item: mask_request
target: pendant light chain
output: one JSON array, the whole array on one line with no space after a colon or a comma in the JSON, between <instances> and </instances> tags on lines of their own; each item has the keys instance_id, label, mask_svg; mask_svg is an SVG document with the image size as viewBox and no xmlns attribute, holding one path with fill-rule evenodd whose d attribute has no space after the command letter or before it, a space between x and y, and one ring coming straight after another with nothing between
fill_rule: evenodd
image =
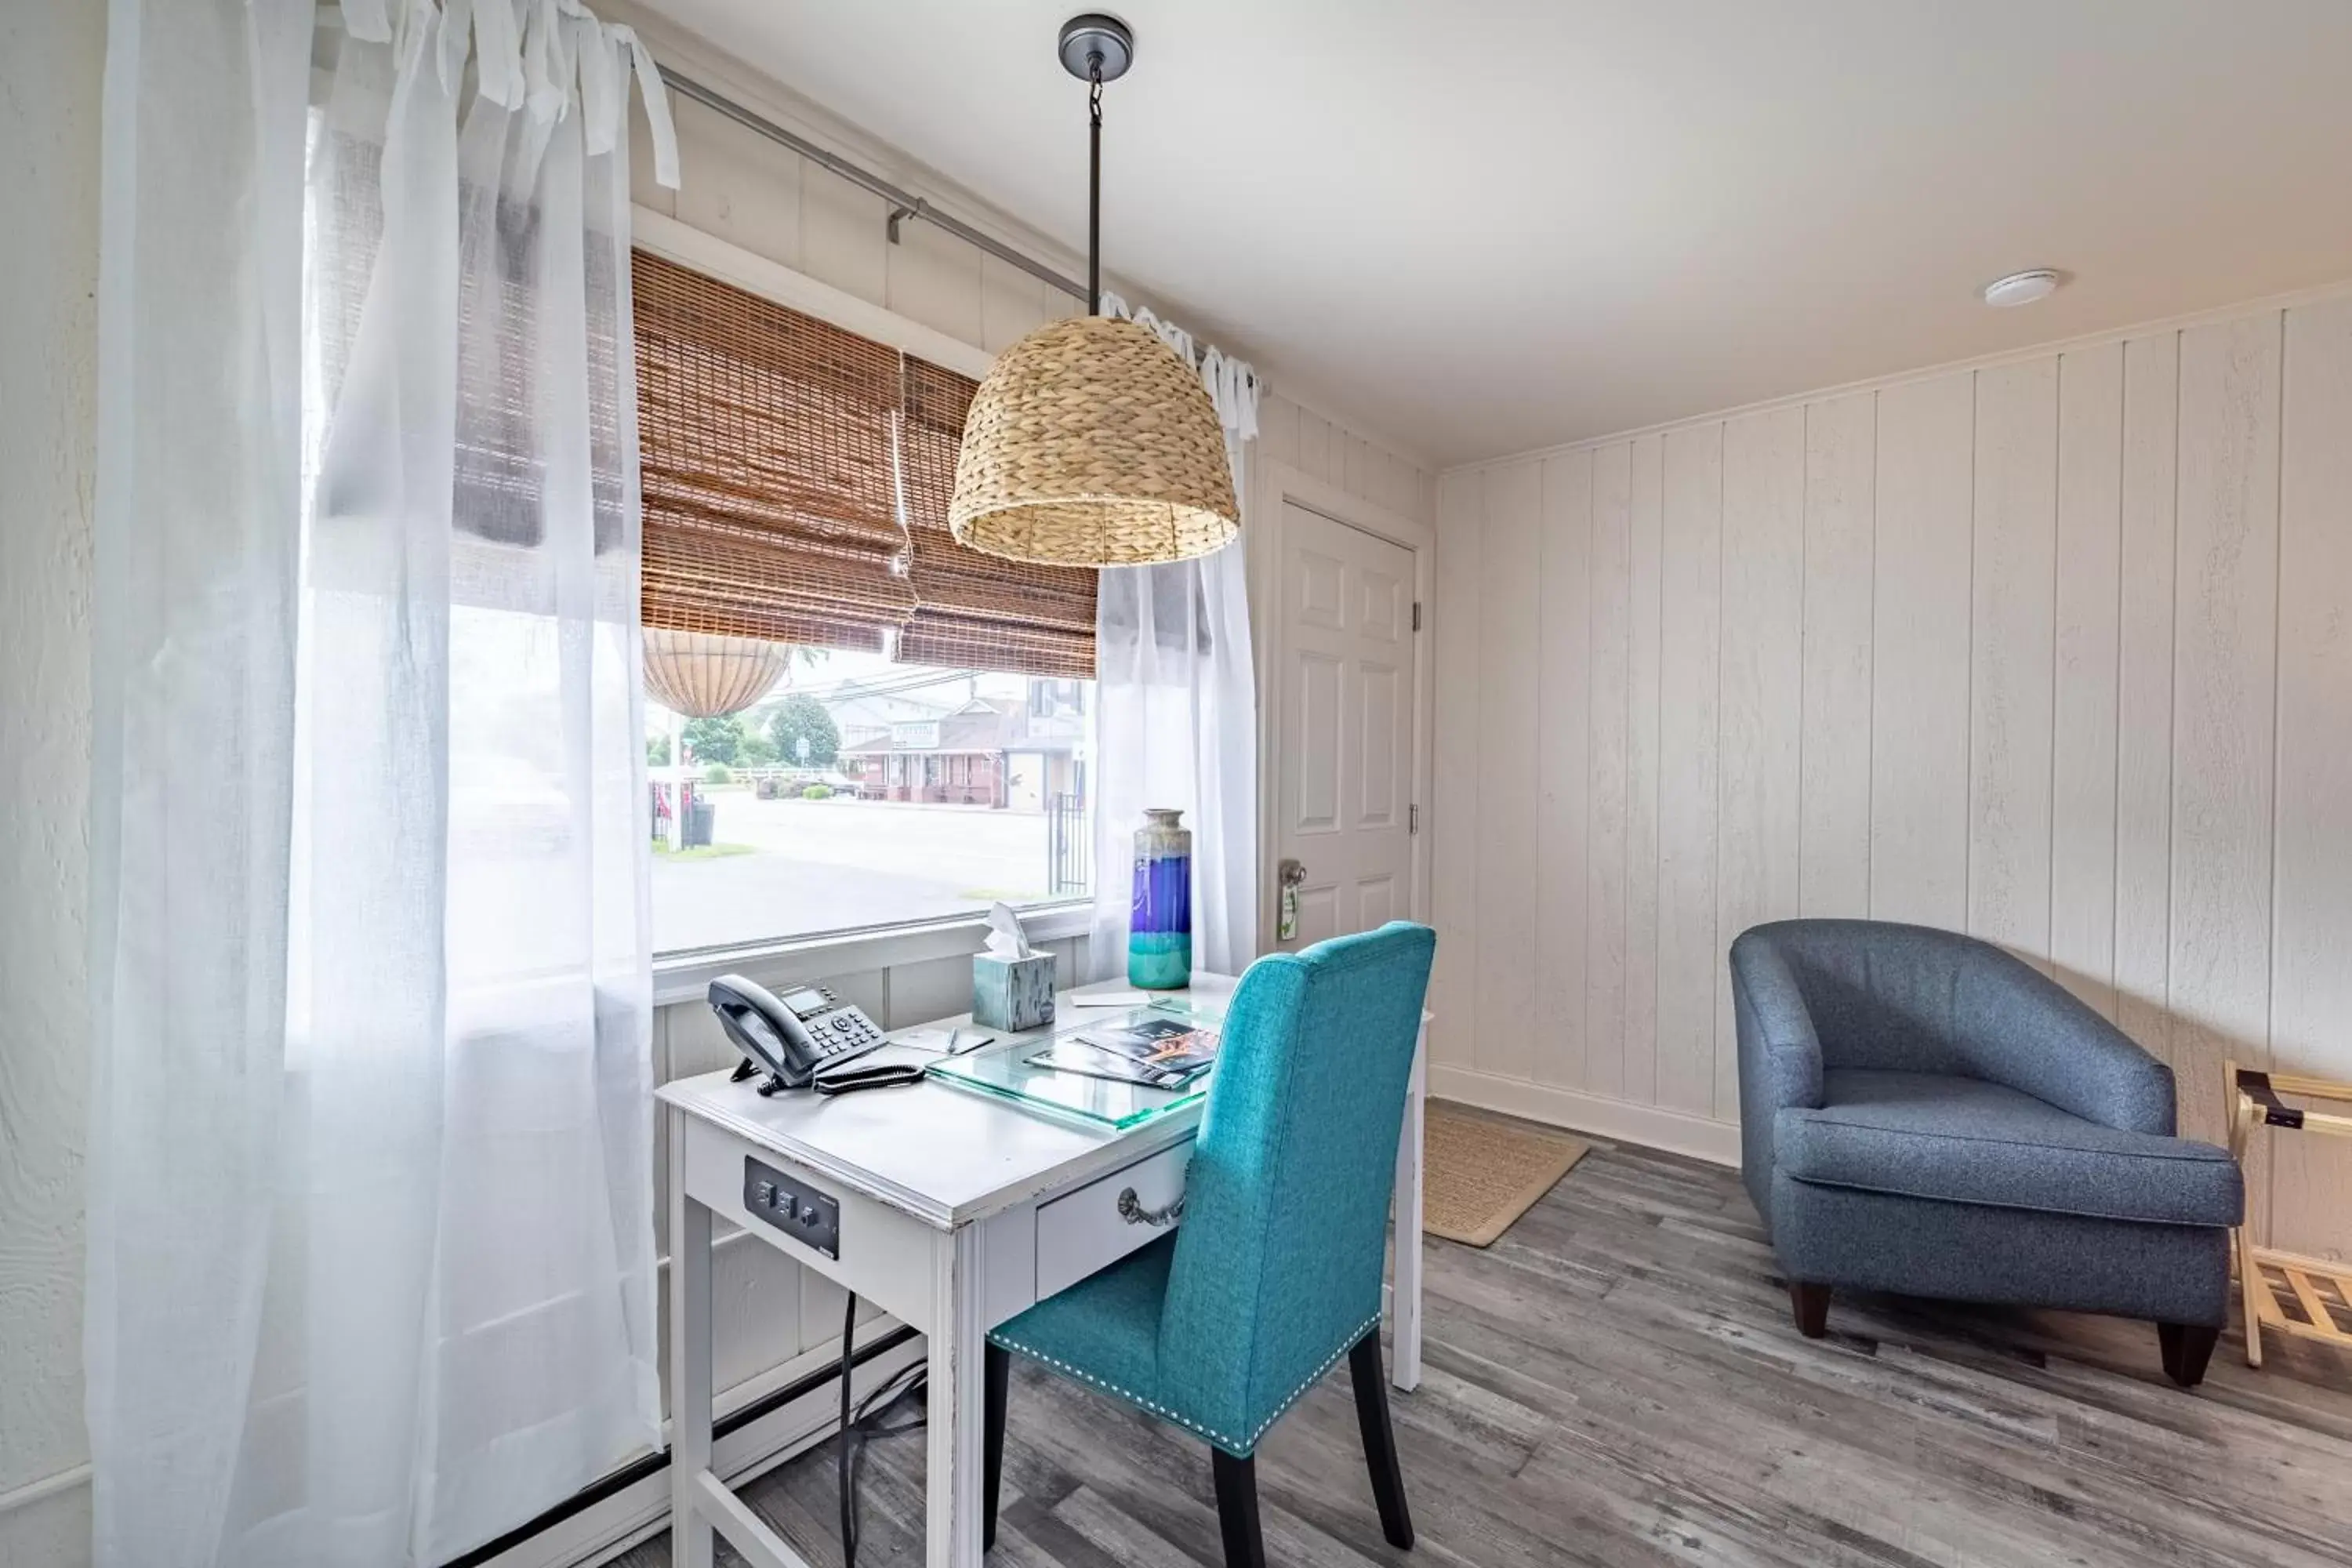
<instances>
[{"instance_id":1,"label":"pendant light chain","mask_svg":"<svg viewBox=\"0 0 2352 1568\"><path fill-rule=\"evenodd\" d=\"M1090 89L1089 93L1090 155L1088 254L1088 315L1100 314L1102 291L1099 268L1101 132L1102 127L1102 56L1097 51L1088 56Z\"/></svg>"}]
</instances>

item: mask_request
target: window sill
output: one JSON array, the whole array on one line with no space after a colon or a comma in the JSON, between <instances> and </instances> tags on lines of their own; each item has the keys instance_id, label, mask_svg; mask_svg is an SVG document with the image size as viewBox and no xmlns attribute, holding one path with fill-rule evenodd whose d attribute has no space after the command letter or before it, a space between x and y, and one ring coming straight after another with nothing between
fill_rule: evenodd
<instances>
[{"instance_id":1,"label":"window sill","mask_svg":"<svg viewBox=\"0 0 2352 1568\"><path fill-rule=\"evenodd\" d=\"M656 954L652 966L655 1006L702 1000L712 978L737 973L769 987L820 982L835 976L979 952L984 946L987 926L984 911L940 920L844 932L826 932L734 947ZM1022 929L1033 942L1055 942L1086 934L1091 925L1093 902L1082 899L1031 907L1021 911Z\"/></svg>"}]
</instances>

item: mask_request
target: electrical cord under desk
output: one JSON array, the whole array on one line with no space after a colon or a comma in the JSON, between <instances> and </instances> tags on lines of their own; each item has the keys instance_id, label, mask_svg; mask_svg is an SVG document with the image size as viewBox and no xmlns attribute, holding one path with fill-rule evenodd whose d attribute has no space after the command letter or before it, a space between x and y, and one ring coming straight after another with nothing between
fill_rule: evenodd
<instances>
[{"instance_id":1,"label":"electrical cord under desk","mask_svg":"<svg viewBox=\"0 0 2352 1568\"><path fill-rule=\"evenodd\" d=\"M837 1481L845 1568L856 1568L857 1537L857 1489L865 1445L873 1438L893 1436L921 1430L927 1426L927 1413L892 1422L888 1418L895 1408L911 1399L927 1405L927 1363L918 1363L904 1369L853 1405L854 1339L858 1298L848 1294L840 1349L841 1382L840 1426L837 1435Z\"/></svg>"}]
</instances>

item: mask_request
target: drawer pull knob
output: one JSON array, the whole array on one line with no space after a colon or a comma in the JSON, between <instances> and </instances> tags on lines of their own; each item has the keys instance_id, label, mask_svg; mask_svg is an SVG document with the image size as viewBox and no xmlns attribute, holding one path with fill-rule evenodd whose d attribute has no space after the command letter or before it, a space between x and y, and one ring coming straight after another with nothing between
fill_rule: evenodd
<instances>
[{"instance_id":1,"label":"drawer pull knob","mask_svg":"<svg viewBox=\"0 0 2352 1568\"><path fill-rule=\"evenodd\" d=\"M1148 1209L1142 1205L1134 1187L1127 1187L1119 1193L1116 1211L1126 1223L1158 1228L1175 1224L1181 1218L1184 1207L1184 1196L1181 1193L1170 1204L1156 1209Z\"/></svg>"}]
</instances>

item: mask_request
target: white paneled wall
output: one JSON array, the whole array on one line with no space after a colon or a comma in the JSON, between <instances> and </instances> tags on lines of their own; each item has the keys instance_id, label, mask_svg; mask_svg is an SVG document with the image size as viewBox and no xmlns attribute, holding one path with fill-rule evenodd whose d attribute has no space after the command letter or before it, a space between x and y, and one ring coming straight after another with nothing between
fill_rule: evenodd
<instances>
[{"instance_id":1,"label":"white paneled wall","mask_svg":"<svg viewBox=\"0 0 2352 1568\"><path fill-rule=\"evenodd\" d=\"M1870 387L1444 473L1437 482L1436 1047L1439 1092L1728 1159L1738 1111L1725 948L1748 924L1801 914L1876 916L1971 931L2028 957L2175 1067L2186 1131L2220 1138L2224 1059L2352 1078L2352 295ZM2352 1157L2285 1133L2248 1172L2257 1221L2274 1244L2330 1256L2352 1254Z\"/></svg>"}]
</instances>

